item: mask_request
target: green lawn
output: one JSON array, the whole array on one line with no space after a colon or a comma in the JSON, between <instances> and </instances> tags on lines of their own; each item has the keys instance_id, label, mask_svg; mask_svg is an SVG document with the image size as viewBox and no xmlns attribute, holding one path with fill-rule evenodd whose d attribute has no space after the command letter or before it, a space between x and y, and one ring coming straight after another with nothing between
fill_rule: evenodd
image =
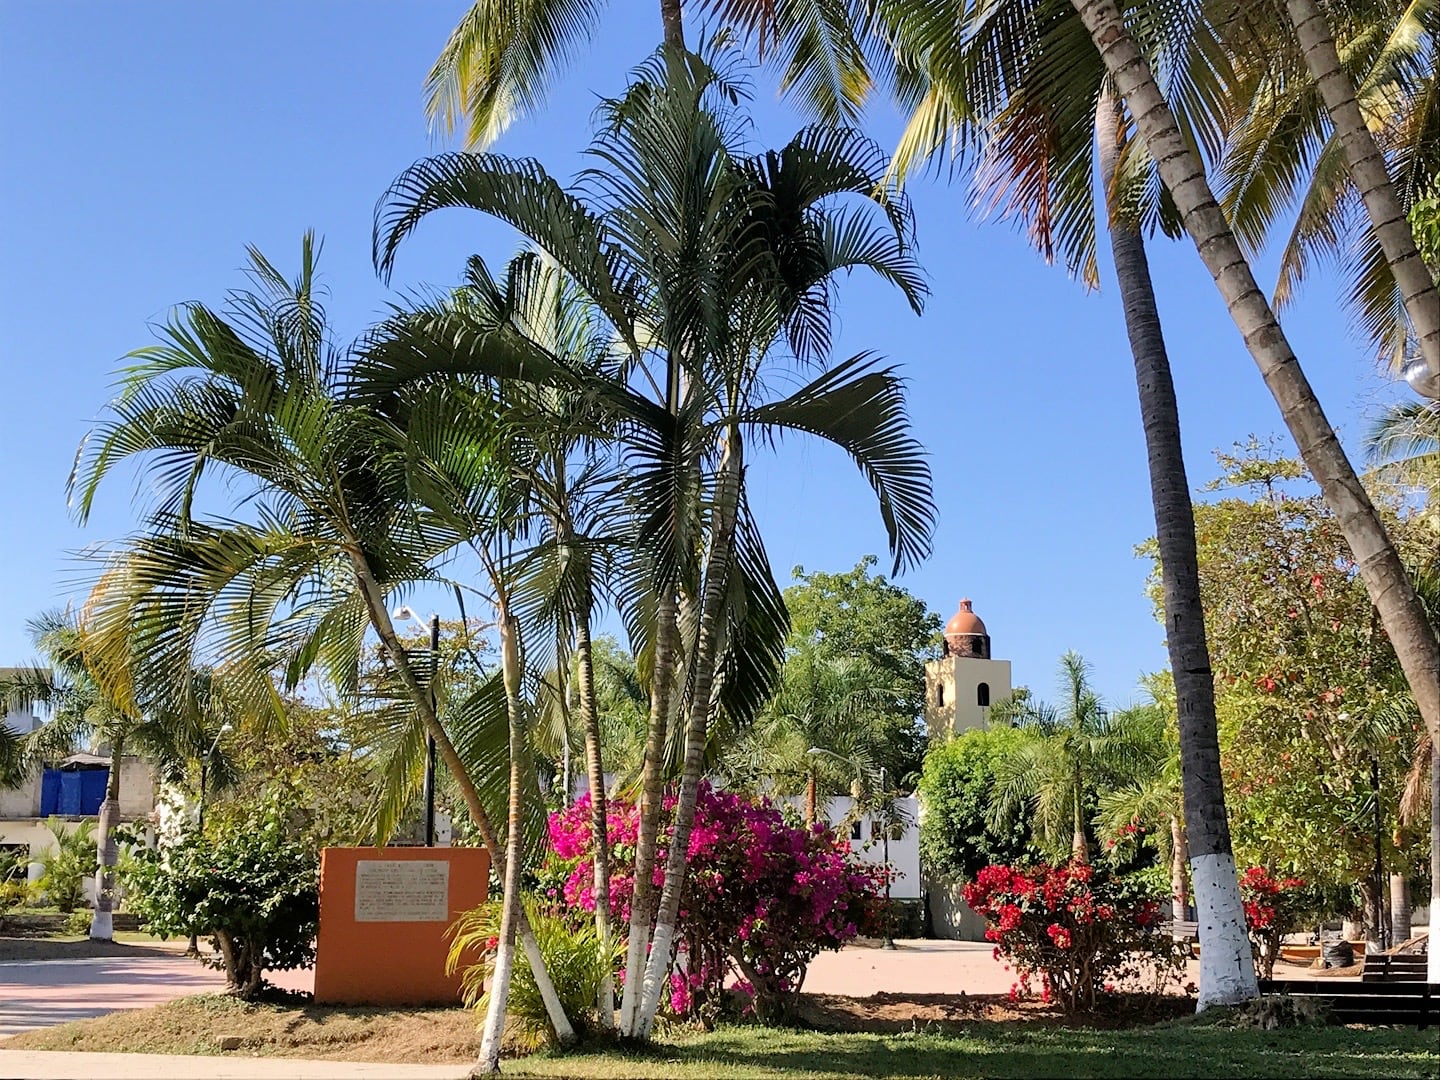
<instances>
[{"instance_id":1,"label":"green lawn","mask_svg":"<svg viewBox=\"0 0 1440 1080\"><path fill-rule=\"evenodd\" d=\"M617 1052L541 1055L504 1063L508 1075L586 1078L780 1078L796 1080L866 1077L906 1078L957 1077L1032 1078L1061 1077L1130 1078L1339 1078L1440 1078L1440 1044L1434 1031L1297 1027L1272 1031L1230 1029L1189 1022L1111 1032L1018 1025L976 1025L964 1035L906 1034L840 1034L733 1027L702 1035L669 1035L653 1053L635 1056Z\"/></svg>"}]
</instances>

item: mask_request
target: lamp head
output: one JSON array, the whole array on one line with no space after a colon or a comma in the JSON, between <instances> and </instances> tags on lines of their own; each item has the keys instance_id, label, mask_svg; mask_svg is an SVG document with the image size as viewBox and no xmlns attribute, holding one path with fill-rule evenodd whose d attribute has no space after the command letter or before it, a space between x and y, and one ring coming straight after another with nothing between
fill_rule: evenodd
<instances>
[{"instance_id":1,"label":"lamp head","mask_svg":"<svg viewBox=\"0 0 1440 1080\"><path fill-rule=\"evenodd\" d=\"M1401 372L1403 378L1415 393L1430 400L1440 400L1440 376L1431 370L1429 363L1422 358L1416 358L1406 363Z\"/></svg>"}]
</instances>

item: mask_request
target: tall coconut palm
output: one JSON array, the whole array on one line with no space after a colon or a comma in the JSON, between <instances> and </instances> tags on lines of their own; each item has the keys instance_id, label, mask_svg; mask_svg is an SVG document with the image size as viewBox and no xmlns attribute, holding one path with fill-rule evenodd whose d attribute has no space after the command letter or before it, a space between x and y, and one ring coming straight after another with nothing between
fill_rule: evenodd
<instances>
[{"instance_id":1,"label":"tall coconut palm","mask_svg":"<svg viewBox=\"0 0 1440 1080\"><path fill-rule=\"evenodd\" d=\"M1217 180L1223 206L1243 244L1256 251L1278 235L1284 239L1273 303L1280 307L1290 302L1315 265L1339 263L1359 329L1386 355L1401 361L1408 353L1409 323L1385 252L1363 213L1357 213L1359 198L1346 158L1341 133L1308 67L1288 14L1277 3L1243 5L1215 0L1211 17L1234 61L1227 80L1226 139ZM1430 105L1436 91L1434 0L1398 4L1368 0L1328 8L1334 43L1353 82L1353 96L1389 166L1400 206L1412 206L1424 196L1440 162L1439 117Z\"/></svg>"},{"instance_id":2,"label":"tall coconut palm","mask_svg":"<svg viewBox=\"0 0 1440 1080\"><path fill-rule=\"evenodd\" d=\"M402 646L386 602L399 589L437 577L435 563L471 537L454 535L442 520L411 504L407 465L391 420L345 403L339 395L350 357L331 339L316 275L318 246L308 233L302 246L300 275L292 282L253 248L250 271L255 290L233 293L221 312L196 303L181 310L162 332L162 343L137 352L94 442L83 446L71 481L83 520L100 485L119 462L134 458L146 467L160 498L144 529L120 555L91 607L102 640L132 640L158 665L187 671L201 653L213 655L233 688L257 709L276 704L271 674L278 667L293 685L320 662L338 686L354 685L366 631L373 630L459 788L494 862L501 864L505 853L474 778L437 716L424 673ZM248 520L205 521L193 515L194 502L208 472L228 481ZM561 1042L574 1037L521 912L518 931Z\"/></svg>"},{"instance_id":3,"label":"tall coconut palm","mask_svg":"<svg viewBox=\"0 0 1440 1080\"><path fill-rule=\"evenodd\" d=\"M1335 513L1432 737L1440 736L1440 646L1396 550L1314 394L1230 226L1215 199L1199 156L1187 143L1144 55L1112 0L1072 0L1129 109L1185 225L1275 399L1309 469L1316 476L1327 504ZM1234 876L1233 859L1218 855L1203 866L1195 859L1197 898L1204 878ZM1201 822L1188 819L1193 850ZM1202 910L1202 923L1211 916Z\"/></svg>"},{"instance_id":4,"label":"tall coconut palm","mask_svg":"<svg viewBox=\"0 0 1440 1080\"><path fill-rule=\"evenodd\" d=\"M1109 84L1101 58L1066 0L1001 0L993 3L929 5L893 0L877 9L902 63L918 73L908 98L913 111L896 153L897 169L909 173L949 148L972 175L978 202L1026 225L1034 246L1091 285L1098 284L1097 235L1107 234L1133 358L1162 569L1166 642L1181 707L1187 800L1192 818L1205 824L1197 831L1195 855L1229 857L1230 844L1215 718L1214 690L1201 606L1192 509L1183 456L1177 402L1143 236L1145 228L1167 223L1167 211L1143 143ZM1201 974L1200 1005L1255 994L1242 975L1251 968L1238 887L1224 882L1221 894L1207 897L1207 904L1224 915L1201 928L1212 966ZM1149 40L1171 74L1170 90L1190 106L1182 115L1206 116L1206 100L1224 69L1206 37L1187 35L1183 17L1172 11L1159 20ZM1218 966L1241 973L1242 984L1218 986L1206 973ZM1098 156L1100 188L1093 190ZM1206 78L1195 77L1203 59Z\"/></svg>"},{"instance_id":5,"label":"tall coconut palm","mask_svg":"<svg viewBox=\"0 0 1440 1080\"><path fill-rule=\"evenodd\" d=\"M1389 171L1389 167L1357 99L1356 88L1339 57L1335 37L1326 14L1317 0L1285 0L1285 5L1309 73L1319 91L1348 168L1351 181L1369 219L1371 235L1382 252L1434 383L1429 389L1440 387L1440 292L1419 253L1403 205ZM1409 4L1409 8L1429 8L1432 24L1435 15L1432 4ZM1422 25L1425 15L1416 13ZM1428 73L1433 86L1434 71Z\"/></svg>"},{"instance_id":6,"label":"tall coconut palm","mask_svg":"<svg viewBox=\"0 0 1440 1080\"><path fill-rule=\"evenodd\" d=\"M864 354L834 366L782 401L763 398L763 375L787 352L802 363L822 363L829 351L831 282L839 271L866 266L897 284L917 307L922 290L908 250L908 209L895 191L881 197L884 156L855 133L806 130L783 149L750 155L739 142L734 83L697 56L664 51L642 70L626 96L605 106L605 124L592 152L602 164L584 177L598 210L566 192L536 165L490 156L446 155L419 163L395 182L377 221L377 262L386 269L400 240L431 210L464 205L502 217L549 254L614 326L638 371L646 359L636 327L644 325L651 350L681 366L685 393L676 414L626 389L610 397L625 413L633 492L642 511L641 541L675 581L689 579L696 627L687 680L684 766L669 857L645 979L645 998L628 1031L647 1037L670 964L690 827L718 693L769 691L744 666L756 664L755 616L764 618L766 648L777 660L785 618L746 503L743 479L747 431L802 431L835 441L852 455L876 491L898 565L926 553L932 512L926 465L908 432L898 380ZM510 371L543 381L554 361L538 353L500 358ZM494 339L473 338L460 352L446 333L452 368L481 363L480 348ZM418 371L413 358L401 355L371 382L401 382ZM756 607L760 595L735 572L746 564L762 566L768 612ZM869 201L856 208L831 205L848 192ZM878 224L865 205L885 211ZM676 523L701 531L677 535ZM654 679L665 670L657 654Z\"/></svg>"}]
</instances>

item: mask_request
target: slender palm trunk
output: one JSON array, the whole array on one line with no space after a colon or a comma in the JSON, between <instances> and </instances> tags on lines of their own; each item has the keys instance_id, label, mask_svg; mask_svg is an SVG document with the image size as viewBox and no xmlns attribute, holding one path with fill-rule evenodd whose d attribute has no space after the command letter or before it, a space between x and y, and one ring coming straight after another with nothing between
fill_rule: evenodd
<instances>
[{"instance_id":1,"label":"slender palm trunk","mask_svg":"<svg viewBox=\"0 0 1440 1080\"><path fill-rule=\"evenodd\" d=\"M636 863L627 948L626 977L622 995L620 1028L625 1036L636 1036L643 992L644 972L655 900L653 874L656 863L658 830L664 790L664 757L673 695L679 638L678 600L669 586L663 586L657 605L656 639L651 691L651 709L643 762L636 853Z\"/></svg>"},{"instance_id":2,"label":"slender palm trunk","mask_svg":"<svg viewBox=\"0 0 1440 1080\"><path fill-rule=\"evenodd\" d=\"M1124 99L1199 252L1276 401L1303 458L1342 529L1370 597L1393 644L1426 727L1440 742L1440 647L1391 540L1330 425L1211 190L1202 164L1183 138L1150 67L1126 29L1113 0L1072 0ZM1188 819L1193 849L1206 824ZM1217 867L1205 876L1223 879L1229 871ZM1202 889L1197 875L1197 900ZM1198 870L1199 856L1191 860Z\"/></svg>"},{"instance_id":3,"label":"slender palm trunk","mask_svg":"<svg viewBox=\"0 0 1440 1080\"><path fill-rule=\"evenodd\" d=\"M1231 846L1221 770L1213 684L1200 590L1193 512L1183 457L1177 401L1143 241L1139 229L1116 214L1114 183L1123 134L1121 103L1102 93L1095 118L1112 251L1134 364L1146 444L1162 576L1167 648L1175 684L1189 857L1194 863L1202 963L1198 1007L1232 1003L1257 996L1258 991Z\"/></svg>"},{"instance_id":4,"label":"slender palm trunk","mask_svg":"<svg viewBox=\"0 0 1440 1080\"><path fill-rule=\"evenodd\" d=\"M123 738L117 737L112 740L111 763L104 800L100 809L96 835L98 868L95 880L95 901L89 935L92 940L113 941L113 915L116 867L118 863L118 850L113 831L119 822L120 773L124 744Z\"/></svg>"},{"instance_id":5,"label":"slender palm trunk","mask_svg":"<svg viewBox=\"0 0 1440 1080\"><path fill-rule=\"evenodd\" d=\"M483 1026L479 1057L471 1075L491 1074L500 1072L500 1060L510 984L514 966L517 924L523 910L521 899L521 875L523 864L523 782L529 760L527 732L520 694L521 678L519 628L502 593L497 603L501 643L502 678L504 683L509 737L510 772L503 903L496 955L489 988L489 1002Z\"/></svg>"},{"instance_id":6,"label":"slender palm trunk","mask_svg":"<svg viewBox=\"0 0 1440 1080\"><path fill-rule=\"evenodd\" d=\"M1088 863L1088 844L1084 827L1083 802L1083 779L1078 760L1073 770L1072 785L1072 860L1083 864Z\"/></svg>"},{"instance_id":7,"label":"slender palm trunk","mask_svg":"<svg viewBox=\"0 0 1440 1080\"><path fill-rule=\"evenodd\" d=\"M1172 918L1183 922L1188 909L1188 894L1186 869L1189 858L1188 843L1185 829L1179 817L1172 814L1169 820L1172 848L1170 869L1173 907Z\"/></svg>"},{"instance_id":8,"label":"slender palm trunk","mask_svg":"<svg viewBox=\"0 0 1440 1080\"><path fill-rule=\"evenodd\" d=\"M813 766L808 770L805 794L804 815L804 823L807 829L813 825L817 816L817 780L815 770Z\"/></svg>"},{"instance_id":9,"label":"slender palm trunk","mask_svg":"<svg viewBox=\"0 0 1440 1080\"><path fill-rule=\"evenodd\" d=\"M1440 294L1416 247L1412 230L1396 193L1385 159L1364 119L1351 80L1342 67L1330 26L1317 0L1286 0L1286 5L1309 70L1318 87L1349 166L1350 175L1362 199L1376 237L1393 274L1430 371L1440 375Z\"/></svg>"},{"instance_id":10,"label":"slender palm trunk","mask_svg":"<svg viewBox=\"0 0 1440 1080\"><path fill-rule=\"evenodd\" d=\"M660 7L662 20L664 44L676 49L684 49L685 45L683 30L682 11L680 0L661 0Z\"/></svg>"},{"instance_id":11,"label":"slender palm trunk","mask_svg":"<svg viewBox=\"0 0 1440 1080\"><path fill-rule=\"evenodd\" d=\"M607 968L600 987L597 1004L602 1028L613 1028L615 1023L614 985L609 970L613 934L610 901L610 853L608 837L608 805L603 764L600 728L596 701L589 604L587 599L578 612L575 643L580 716L585 739L586 766L591 804L596 926L601 942L601 954L606 960Z\"/></svg>"},{"instance_id":12,"label":"slender palm trunk","mask_svg":"<svg viewBox=\"0 0 1440 1080\"><path fill-rule=\"evenodd\" d=\"M409 662L384 602L383 593L363 557L356 553L351 556L352 567L370 619L430 735L434 738L442 759L457 785L494 865L503 861L504 853L498 835L468 770L438 718L429 694L422 685ZM522 909L517 919L517 932L558 1041L564 1046L576 1041L576 1034L565 1013L548 972L541 951Z\"/></svg>"},{"instance_id":13,"label":"slender palm trunk","mask_svg":"<svg viewBox=\"0 0 1440 1080\"><path fill-rule=\"evenodd\" d=\"M1431 896L1429 904L1429 947L1427 953L1427 982L1440 985L1440 741L1432 738L1430 807L1431 821L1430 835L1431 839L1430 863Z\"/></svg>"},{"instance_id":14,"label":"slender palm trunk","mask_svg":"<svg viewBox=\"0 0 1440 1080\"><path fill-rule=\"evenodd\" d=\"M742 450L738 429L726 431L726 442L716 474L710 543L693 665L689 721L687 725L684 764L661 898L645 974L643 1000L635 1034L642 1038L649 1038L673 956L674 939L688 858L688 843L703 773L714 674L739 507L743 471Z\"/></svg>"}]
</instances>

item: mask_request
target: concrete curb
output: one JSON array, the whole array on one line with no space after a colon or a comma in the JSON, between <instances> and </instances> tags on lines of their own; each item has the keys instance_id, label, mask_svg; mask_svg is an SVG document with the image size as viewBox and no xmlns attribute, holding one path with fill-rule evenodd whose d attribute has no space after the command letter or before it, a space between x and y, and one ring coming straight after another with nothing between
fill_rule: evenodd
<instances>
[{"instance_id":1,"label":"concrete curb","mask_svg":"<svg viewBox=\"0 0 1440 1080\"><path fill-rule=\"evenodd\" d=\"M469 1065L421 1065L276 1058L28 1051L13 1051L0 1048L0 1080L200 1080L370 1080L463 1080L468 1076Z\"/></svg>"}]
</instances>

